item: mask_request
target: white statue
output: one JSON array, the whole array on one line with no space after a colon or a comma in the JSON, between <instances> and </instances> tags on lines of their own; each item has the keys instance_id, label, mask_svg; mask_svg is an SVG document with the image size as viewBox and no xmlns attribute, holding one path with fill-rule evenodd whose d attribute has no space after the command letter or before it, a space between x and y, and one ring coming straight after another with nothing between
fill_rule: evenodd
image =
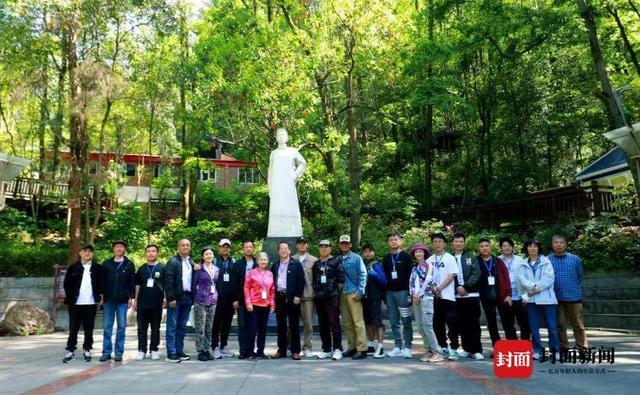
<instances>
[{"instance_id":1,"label":"white statue","mask_svg":"<svg viewBox=\"0 0 640 395\"><path fill-rule=\"evenodd\" d=\"M268 230L267 237L302 237L302 226L296 184L305 170L307 163L297 149L287 146L288 134L285 129L281 128L276 131L276 139L278 143L278 148L272 151L270 155L268 175L268 184L270 200Z\"/></svg>"}]
</instances>

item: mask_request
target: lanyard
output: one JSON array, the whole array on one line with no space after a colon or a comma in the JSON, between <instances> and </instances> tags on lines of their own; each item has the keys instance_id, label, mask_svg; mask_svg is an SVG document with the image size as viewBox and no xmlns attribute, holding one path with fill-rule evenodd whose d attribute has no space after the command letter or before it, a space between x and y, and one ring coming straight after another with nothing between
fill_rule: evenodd
<instances>
[{"instance_id":1,"label":"lanyard","mask_svg":"<svg viewBox=\"0 0 640 395\"><path fill-rule=\"evenodd\" d=\"M393 267L393 271L395 272L396 271L396 267L398 259L400 252L396 253L398 254L391 254L391 259Z\"/></svg>"},{"instance_id":2,"label":"lanyard","mask_svg":"<svg viewBox=\"0 0 640 395\"><path fill-rule=\"evenodd\" d=\"M438 260L438 255L436 254L434 254L434 257L436 269L440 269L442 261L444 254L440 257L440 260Z\"/></svg>"},{"instance_id":3,"label":"lanyard","mask_svg":"<svg viewBox=\"0 0 640 395\"><path fill-rule=\"evenodd\" d=\"M119 263L117 267L116 266L115 272L119 272L118 271L124 263L125 261L124 259L120 262ZM114 262L115 264L115 261Z\"/></svg>"},{"instance_id":4,"label":"lanyard","mask_svg":"<svg viewBox=\"0 0 640 395\"><path fill-rule=\"evenodd\" d=\"M487 260L486 262L483 258L483 263L488 272L488 274L491 278L492 276L493 258L492 256L489 261L490 263L491 264L487 265Z\"/></svg>"},{"instance_id":5,"label":"lanyard","mask_svg":"<svg viewBox=\"0 0 640 395\"><path fill-rule=\"evenodd\" d=\"M325 261L320 260L321 264L321 269L323 274L326 274L326 270L328 263L328 259Z\"/></svg>"},{"instance_id":6,"label":"lanyard","mask_svg":"<svg viewBox=\"0 0 640 395\"><path fill-rule=\"evenodd\" d=\"M149 265L147 265L147 269L149 272L149 278L153 278L153 274L155 270L157 263L155 263L152 267L152 269L149 269Z\"/></svg>"},{"instance_id":7,"label":"lanyard","mask_svg":"<svg viewBox=\"0 0 640 395\"><path fill-rule=\"evenodd\" d=\"M228 259L225 259L222 263L223 269L225 273L228 272Z\"/></svg>"},{"instance_id":8,"label":"lanyard","mask_svg":"<svg viewBox=\"0 0 640 395\"><path fill-rule=\"evenodd\" d=\"M529 263L532 269L535 278L536 274L536 272L538 268L538 263L539 265L540 258L538 257L532 266L530 261L529 259Z\"/></svg>"}]
</instances>

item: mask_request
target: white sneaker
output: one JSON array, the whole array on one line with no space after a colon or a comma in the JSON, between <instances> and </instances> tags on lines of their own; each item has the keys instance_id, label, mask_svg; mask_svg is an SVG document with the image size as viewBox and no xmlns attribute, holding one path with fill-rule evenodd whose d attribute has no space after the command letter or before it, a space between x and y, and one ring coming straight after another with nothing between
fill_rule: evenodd
<instances>
[{"instance_id":1,"label":"white sneaker","mask_svg":"<svg viewBox=\"0 0 640 395\"><path fill-rule=\"evenodd\" d=\"M152 351L151 354L151 359L154 360L158 360L160 359L160 355L159 351Z\"/></svg>"},{"instance_id":2,"label":"white sneaker","mask_svg":"<svg viewBox=\"0 0 640 395\"><path fill-rule=\"evenodd\" d=\"M404 348L402 351L403 357L406 359L411 359L412 357L412 350L408 348Z\"/></svg>"},{"instance_id":3,"label":"white sneaker","mask_svg":"<svg viewBox=\"0 0 640 395\"><path fill-rule=\"evenodd\" d=\"M343 358L342 351L338 349L335 349L332 355L332 360L336 360L337 361L342 359Z\"/></svg>"},{"instance_id":4,"label":"white sneaker","mask_svg":"<svg viewBox=\"0 0 640 395\"><path fill-rule=\"evenodd\" d=\"M458 355L456 351L450 351L448 356L448 360L456 360L458 359Z\"/></svg>"},{"instance_id":5,"label":"white sneaker","mask_svg":"<svg viewBox=\"0 0 640 395\"><path fill-rule=\"evenodd\" d=\"M540 360L540 354L538 352L534 352L533 355L533 359L536 360Z\"/></svg>"},{"instance_id":6,"label":"white sneaker","mask_svg":"<svg viewBox=\"0 0 640 395\"><path fill-rule=\"evenodd\" d=\"M460 348L457 351L458 356L461 358L466 358L470 356L471 354L468 352Z\"/></svg>"},{"instance_id":7,"label":"white sneaker","mask_svg":"<svg viewBox=\"0 0 640 395\"><path fill-rule=\"evenodd\" d=\"M214 359L221 359L222 357L222 355L219 349L217 348L213 351L213 355Z\"/></svg>"},{"instance_id":8,"label":"white sneaker","mask_svg":"<svg viewBox=\"0 0 640 395\"><path fill-rule=\"evenodd\" d=\"M334 354L335 353L329 352L322 352L317 355L318 360L319 359L325 359L332 358Z\"/></svg>"},{"instance_id":9,"label":"white sneaker","mask_svg":"<svg viewBox=\"0 0 640 395\"><path fill-rule=\"evenodd\" d=\"M391 351L387 353L387 356L392 357L400 357L404 356L403 352L400 348L396 347L394 347Z\"/></svg>"},{"instance_id":10,"label":"white sneaker","mask_svg":"<svg viewBox=\"0 0 640 395\"><path fill-rule=\"evenodd\" d=\"M234 353L232 352L227 352L226 349L220 349L220 353L222 357L233 357L234 355Z\"/></svg>"},{"instance_id":11,"label":"white sneaker","mask_svg":"<svg viewBox=\"0 0 640 395\"><path fill-rule=\"evenodd\" d=\"M312 350L307 349L306 348L303 352L303 356L306 358L312 358L316 356L310 351Z\"/></svg>"},{"instance_id":12,"label":"white sneaker","mask_svg":"<svg viewBox=\"0 0 640 395\"><path fill-rule=\"evenodd\" d=\"M375 358L383 358L385 357L383 345L382 344L378 344L378 345L375 352L373 356Z\"/></svg>"},{"instance_id":13,"label":"white sneaker","mask_svg":"<svg viewBox=\"0 0 640 395\"><path fill-rule=\"evenodd\" d=\"M476 353L472 355L471 354L471 358L475 359L476 360L483 360L485 359L483 355L482 354L478 352L479 353Z\"/></svg>"},{"instance_id":14,"label":"white sneaker","mask_svg":"<svg viewBox=\"0 0 640 395\"><path fill-rule=\"evenodd\" d=\"M141 351L138 351L138 353L136 359L137 360L139 361L144 360L145 356L145 353Z\"/></svg>"}]
</instances>

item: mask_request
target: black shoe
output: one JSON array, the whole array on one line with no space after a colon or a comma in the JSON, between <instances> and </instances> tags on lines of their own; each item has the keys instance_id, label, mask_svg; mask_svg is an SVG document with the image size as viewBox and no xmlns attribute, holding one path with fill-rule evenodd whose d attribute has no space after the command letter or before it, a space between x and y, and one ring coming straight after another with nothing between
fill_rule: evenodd
<instances>
[{"instance_id":1,"label":"black shoe","mask_svg":"<svg viewBox=\"0 0 640 395\"><path fill-rule=\"evenodd\" d=\"M176 363L180 363L181 361L181 359L175 354L169 354L165 359L166 362Z\"/></svg>"},{"instance_id":2,"label":"black shoe","mask_svg":"<svg viewBox=\"0 0 640 395\"><path fill-rule=\"evenodd\" d=\"M102 362L110 361L111 359L111 355L102 355L99 361Z\"/></svg>"},{"instance_id":3,"label":"black shoe","mask_svg":"<svg viewBox=\"0 0 640 395\"><path fill-rule=\"evenodd\" d=\"M116 355L114 360L116 361L114 362L122 362L123 360L123 356L121 355Z\"/></svg>"},{"instance_id":4,"label":"black shoe","mask_svg":"<svg viewBox=\"0 0 640 395\"><path fill-rule=\"evenodd\" d=\"M369 346L371 347L368 347L367 352L366 350L367 355L373 355L375 352L375 348L373 346Z\"/></svg>"},{"instance_id":5,"label":"black shoe","mask_svg":"<svg viewBox=\"0 0 640 395\"><path fill-rule=\"evenodd\" d=\"M208 361L208 357L207 357L205 352L199 352L197 358L200 361L204 362Z\"/></svg>"},{"instance_id":6,"label":"black shoe","mask_svg":"<svg viewBox=\"0 0 640 395\"><path fill-rule=\"evenodd\" d=\"M343 353L343 357L353 357L358 352L354 349L350 349L352 350L347 350L347 351Z\"/></svg>"},{"instance_id":7,"label":"black shoe","mask_svg":"<svg viewBox=\"0 0 640 395\"><path fill-rule=\"evenodd\" d=\"M90 351L84 350L83 355L84 361L87 362L91 362L92 358Z\"/></svg>"},{"instance_id":8,"label":"black shoe","mask_svg":"<svg viewBox=\"0 0 640 395\"><path fill-rule=\"evenodd\" d=\"M264 360L269 358L263 353L258 353L254 354L254 356L255 359L259 359Z\"/></svg>"},{"instance_id":9,"label":"black shoe","mask_svg":"<svg viewBox=\"0 0 640 395\"><path fill-rule=\"evenodd\" d=\"M244 360L250 358L250 356L246 354L242 353L241 352L238 356L239 361L240 360Z\"/></svg>"},{"instance_id":10,"label":"black shoe","mask_svg":"<svg viewBox=\"0 0 640 395\"><path fill-rule=\"evenodd\" d=\"M73 361L74 359L75 361L75 357L73 352L68 352L66 356L62 359L63 363L68 363Z\"/></svg>"},{"instance_id":11,"label":"black shoe","mask_svg":"<svg viewBox=\"0 0 640 395\"><path fill-rule=\"evenodd\" d=\"M187 361L191 359L191 356L188 355L182 352L183 353L178 353L177 356L183 361Z\"/></svg>"},{"instance_id":12,"label":"black shoe","mask_svg":"<svg viewBox=\"0 0 640 395\"><path fill-rule=\"evenodd\" d=\"M367 353L365 352L357 352L356 354L352 356L352 359L355 360L366 359L367 357Z\"/></svg>"},{"instance_id":13,"label":"black shoe","mask_svg":"<svg viewBox=\"0 0 640 395\"><path fill-rule=\"evenodd\" d=\"M207 360L212 361L214 360L214 358L212 354L208 351L206 351L205 354L207 358Z\"/></svg>"}]
</instances>

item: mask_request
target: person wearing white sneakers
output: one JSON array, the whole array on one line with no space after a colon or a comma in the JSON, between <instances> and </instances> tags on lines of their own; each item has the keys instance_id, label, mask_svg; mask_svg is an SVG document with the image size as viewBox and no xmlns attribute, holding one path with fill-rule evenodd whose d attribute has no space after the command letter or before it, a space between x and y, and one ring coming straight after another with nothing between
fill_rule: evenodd
<instances>
[{"instance_id":1,"label":"person wearing white sneakers","mask_svg":"<svg viewBox=\"0 0 640 395\"><path fill-rule=\"evenodd\" d=\"M135 297L132 309L136 311L138 339L138 351L137 360L144 360L148 349L151 353L151 357L155 360L159 359L160 328L161 322L164 298L164 265L160 264L157 260L159 249L156 245L150 244L145 249L145 253L147 261L145 265L141 266L136 273L136 286ZM147 348L147 332L150 326L151 334L149 348Z\"/></svg>"},{"instance_id":2,"label":"person wearing white sneakers","mask_svg":"<svg viewBox=\"0 0 640 395\"><path fill-rule=\"evenodd\" d=\"M342 266L335 259L331 254L331 242L328 240L322 240L319 244L319 251L320 259L316 260L312 267L312 274L311 278L315 299L315 305L318 317L319 332L322 344L322 352L316 356L319 359L326 359L331 358L334 360L342 359L342 332L340 324L340 290L344 284L344 274Z\"/></svg>"},{"instance_id":3,"label":"person wearing white sneakers","mask_svg":"<svg viewBox=\"0 0 640 395\"><path fill-rule=\"evenodd\" d=\"M301 316L303 324L303 330L304 334L303 341L303 357L308 358L316 357L312 351L313 323L314 295L312 283L312 267L317 258L308 253L308 243L307 239L303 237L299 237L296 242L297 254L292 258L299 260L304 270L305 282L305 286L301 302Z\"/></svg>"},{"instance_id":4,"label":"person wearing white sneakers","mask_svg":"<svg viewBox=\"0 0 640 395\"><path fill-rule=\"evenodd\" d=\"M417 264L412 271L410 279L409 295L408 296L412 303L414 313L423 341L425 353L421 360L423 362L439 362L443 360L440 354L440 349L433 328L433 312L434 314L433 300L435 295L434 290L437 285L433 279L434 265L429 263L425 260L429 253L427 247L422 244L415 244L408 253L413 256L417 262Z\"/></svg>"},{"instance_id":5,"label":"person wearing white sneakers","mask_svg":"<svg viewBox=\"0 0 640 395\"><path fill-rule=\"evenodd\" d=\"M438 284L434 290L435 297L434 302L434 331L443 355L448 355L448 360L458 360L457 350L458 345L457 315L455 301L455 284L454 280L457 276L458 270L457 264L454 256L445 251L446 241L446 237L441 233L437 233L430 236L434 249L434 254L427 259L427 262L434 265L434 281ZM447 348L447 334L450 342L450 348ZM445 335L445 324L449 332Z\"/></svg>"},{"instance_id":6,"label":"person wearing white sneakers","mask_svg":"<svg viewBox=\"0 0 640 395\"><path fill-rule=\"evenodd\" d=\"M462 347L457 350L458 356L462 358L470 357L477 360L484 360L482 353L480 317L481 313L480 306L480 302L479 283L481 275L481 270L477 258L469 252L465 250L465 244L466 236L461 232L457 232L453 234L452 243L454 254L458 268L458 273L455 280L456 292L456 306L458 321L458 326Z\"/></svg>"},{"instance_id":7,"label":"person wearing white sneakers","mask_svg":"<svg viewBox=\"0 0 640 395\"><path fill-rule=\"evenodd\" d=\"M363 300L363 313L369 341L367 353L378 359L385 357L383 345L384 339L384 325L382 319L382 302L385 296L387 280L382 264L375 257L375 251L373 245L365 243L362 248L363 256L368 275L365 290L365 296Z\"/></svg>"}]
</instances>

